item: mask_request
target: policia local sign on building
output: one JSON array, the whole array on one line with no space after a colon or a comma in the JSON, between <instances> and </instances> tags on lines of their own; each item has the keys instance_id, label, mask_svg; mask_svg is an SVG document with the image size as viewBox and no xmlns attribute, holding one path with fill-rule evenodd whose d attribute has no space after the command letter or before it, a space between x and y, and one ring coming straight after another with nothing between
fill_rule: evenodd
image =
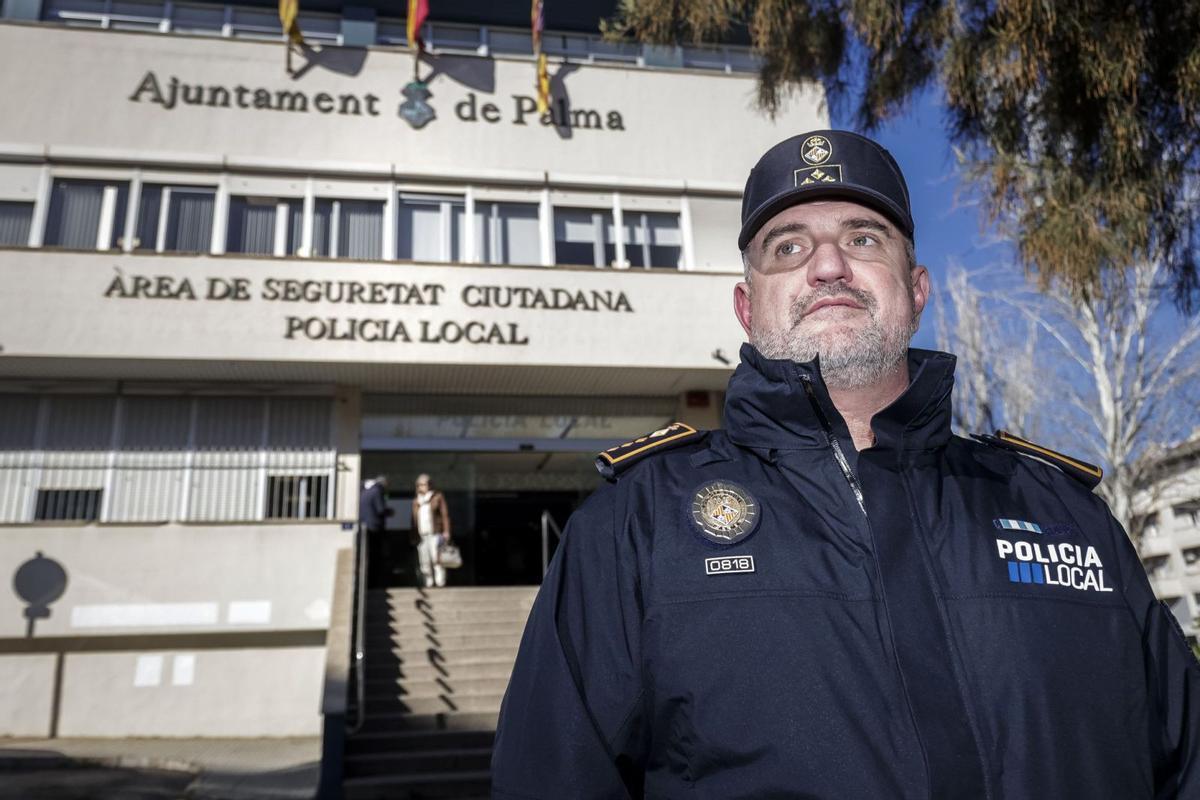
<instances>
[{"instance_id":1,"label":"policia local sign on building","mask_svg":"<svg viewBox=\"0 0 1200 800\"><path fill-rule=\"evenodd\" d=\"M336 305L375 307L380 315L410 309L440 309L446 306L446 284L384 281L327 280L300 280L288 277L265 277L259 287L250 277L206 277L202 293L198 293L189 277L126 275L119 270L103 294L107 298L190 301L263 302L301 305L298 312L284 315L283 339L438 344L475 344L530 345L518 322L490 322L464 318L439 320L416 316L304 316L305 306ZM634 312L624 291L614 290L467 283L456 298L464 310L494 309L601 312Z\"/></svg>"},{"instance_id":2,"label":"policia local sign on building","mask_svg":"<svg viewBox=\"0 0 1200 800\"><path fill-rule=\"evenodd\" d=\"M112 255L100 260L93 254L0 251L0 278L8 290L0 296L0 319L38 318L38 326L0 324L0 342L6 356L92 355L113 357L464 362L624 365L636 358L638 366L714 368L713 351L734 352L741 335L729 305L734 276L628 271L616 283L611 272L598 270L367 264L341 265L334 273L329 263L315 260L282 264L269 259L193 258ZM691 321L700 313L712 321L698 330Z\"/></svg>"}]
</instances>

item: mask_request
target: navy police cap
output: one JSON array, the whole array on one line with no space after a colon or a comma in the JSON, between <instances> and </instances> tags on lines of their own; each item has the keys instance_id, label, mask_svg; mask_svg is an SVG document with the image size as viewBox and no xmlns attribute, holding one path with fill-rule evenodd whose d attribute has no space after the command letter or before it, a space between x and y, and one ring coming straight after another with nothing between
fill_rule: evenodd
<instances>
[{"instance_id":1,"label":"navy police cap","mask_svg":"<svg viewBox=\"0 0 1200 800\"><path fill-rule=\"evenodd\" d=\"M861 203L880 211L911 238L914 232L908 190L899 166L888 151L872 140L851 132L835 130L820 130L797 135L775 145L762 156L748 177L742 200L742 226L737 245L742 251L766 221L787 207L818 198L841 198Z\"/></svg>"}]
</instances>

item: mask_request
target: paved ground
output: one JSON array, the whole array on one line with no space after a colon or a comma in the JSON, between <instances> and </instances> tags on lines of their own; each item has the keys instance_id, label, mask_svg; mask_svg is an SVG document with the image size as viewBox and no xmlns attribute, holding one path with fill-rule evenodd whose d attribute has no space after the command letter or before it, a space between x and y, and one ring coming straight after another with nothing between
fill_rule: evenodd
<instances>
[{"instance_id":1,"label":"paved ground","mask_svg":"<svg viewBox=\"0 0 1200 800\"><path fill-rule=\"evenodd\" d=\"M308 800L314 796L319 774L320 742L319 738L260 739L0 739L0 800L271 800Z\"/></svg>"}]
</instances>

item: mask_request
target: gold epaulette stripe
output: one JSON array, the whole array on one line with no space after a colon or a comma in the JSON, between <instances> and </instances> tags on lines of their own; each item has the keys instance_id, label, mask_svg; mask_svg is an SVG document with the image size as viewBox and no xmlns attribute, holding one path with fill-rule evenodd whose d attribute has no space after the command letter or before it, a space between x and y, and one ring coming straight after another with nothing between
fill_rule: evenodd
<instances>
[{"instance_id":1,"label":"gold epaulette stripe","mask_svg":"<svg viewBox=\"0 0 1200 800\"><path fill-rule=\"evenodd\" d=\"M610 465L631 457L652 448L683 437L691 435L696 433L696 429L684 423L675 423L684 430L671 436L659 439L655 439L637 449L621 455L615 458L609 455L609 451L600 452L600 456L608 461ZM634 444L637 440L614 448L610 448L610 450L616 450Z\"/></svg>"},{"instance_id":2,"label":"gold epaulette stripe","mask_svg":"<svg viewBox=\"0 0 1200 800\"><path fill-rule=\"evenodd\" d=\"M1093 465L1078 461L1061 453L1049 449L1028 441L1004 431L997 431L998 438L1040 453L1050 458L1062 461L1098 479L1103 478L1103 470Z\"/></svg>"}]
</instances>

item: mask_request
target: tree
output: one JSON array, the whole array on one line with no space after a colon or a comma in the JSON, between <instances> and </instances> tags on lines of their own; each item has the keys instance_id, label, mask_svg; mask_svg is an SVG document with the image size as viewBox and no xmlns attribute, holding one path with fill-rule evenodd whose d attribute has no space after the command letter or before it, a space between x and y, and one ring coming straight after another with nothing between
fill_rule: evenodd
<instances>
[{"instance_id":1,"label":"tree","mask_svg":"<svg viewBox=\"0 0 1200 800\"><path fill-rule=\"evenodd\" d=\"M1009 225L1022 263L1047 281L1057 281L1081 296L1102 289L1105 275L1144 262L1158 262L1180 308L1190 311L1200 292L1196 262L1198 222L1192 187L1200 164L1200 0L1057 0L1036 3L1030 0L621 0L616 16L601 27L610 35L657 43L701 42L746 37L761 57L759 103L772 114L793 87L820 80L834 106L850 107L858 125L867 131L901 110L914 94L936 83L945 94L950 139L961 153L970 175L980 181L991 220Z\"/></svg>"},{"instance_id":2,"label":"tree","mask_svg":"<svg viewBox=\"0 0 1200 800\"><path fill-rule=\"evenodd\" d=\"M1098 292L1073 293L1056 284L1039 288L1013 270L997 279L952 269L936 313L941 345L960 354L963 395L956 399L968 409L954 422L966 431L964 424L1006 427L1104 467L1106 475L1098 491L1135 541L1141 534L1136 498L1152 482L1165 445L1186 438L1200 419L1200 317L1179 320L1166 302L1161 265L1143 261L1126 270L1111 270L1102 275ZM948 321L947 305L952 306L954 321Z\"/></svg>"},{"instance_id":3,"label":"tree","mask_svg":"<svg viewBox=\"0 0 1200 800\"><path fill-rule=\"evenodd\" d=\"M994 297L980 286L983 276L960 269L950 269L934 310L939 349L957 354L960 365L958 374L952 424L959 432L974 432L1008 428L1034 440L1041 436L1040 418L1035 414L1039 392L1049 389L1045 380L1036 385L1025 377L1034 373L1039 340L1037 324L1013 314L996 314ZM947 307L954 309L953 321L948 320Z\"/></svg>"}]
</instances>

